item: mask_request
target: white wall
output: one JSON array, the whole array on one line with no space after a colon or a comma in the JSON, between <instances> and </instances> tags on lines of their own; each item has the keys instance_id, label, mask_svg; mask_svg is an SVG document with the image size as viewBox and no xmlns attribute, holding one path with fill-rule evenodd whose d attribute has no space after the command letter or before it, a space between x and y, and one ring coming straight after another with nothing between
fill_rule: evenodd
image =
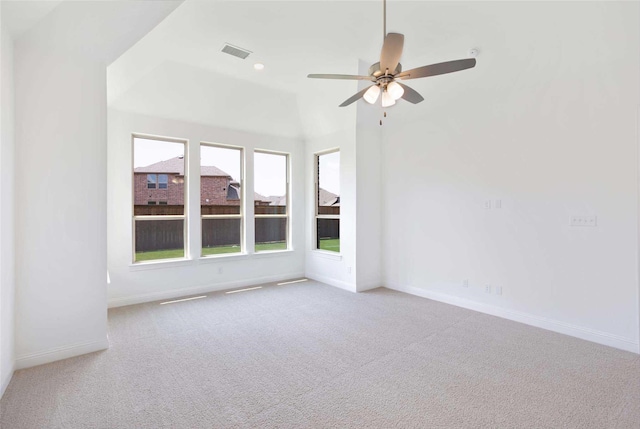
<instances>
[{"instance_id":1,"label":"white wall","mask_svg":"<svg viewBox=\"0 0 640 429\"><path fill-rule=\"evenodd\" d=\"M108 292L109 306L116 306L262 283L304 276L304 189L300 184L304 183L304 144L297 139L240 132L180 121L152 117L109 109L108 158L108 262L110 277ZM189 174L187 199L199 201L199 143L203 141L244 147L246 159L244 188L246 200L247 250L253 248L254 234L252 194L253 196L253 149L275 150L290 153L292 197L291 215L292 233L292 251L200 258L200 215L194 211L188 213L190 261L132 264L132 191L131 187L132 167L131 133L137 133L188 139Z\"/></svg>"},{"instance_id":2,"label":"white wall","mask_svg":"<svg viewBox=\"0 0 640 429\"><path fill-rule=\"evenodd\" d=\"M306 186L307 192L306 203L308 216L306 232L307 242L306 271L308 277L354 292L359 292L382 286L381 211L381 183L380 172L382 135L379 121L383 113L378 105L372 106L361 100L349 106L339 109L340 114L349 119L351 125L339 131L308 139L306 143L306 161L307 169ZM315 188L313 175L315 154L333 148L339 148L341 157L340 182L341 187L340 198L341 211L340 220L340 254L315 250L315 221L313 217L315 208ZM359 61L359 74L366 74L369 66L365 61ZM370 83L353 84L352 93L358 92ZM329 130L335 127L336 123L325 124ZM353 94L346 93L344 99Z\"/></svg>"},{"instance_id":3,"label":"white wall","mask_svg":"<svg viewBox=\"0 0 640 429\"><path fill-rule=\"evenodd\" d=\"M403 105L393 111L394 119L406 115L407 120L389 120L383 147L383 204L385 283L389 286L629 350L638 352L638 136L640 16L638 3L528 3L489 5L496 17L502 12L513 20L508 38L496 33L494 43L480 53L477 69L436 78L424 83L426 101L417 106ZM572 215L596 215L597 228L568 226ZM492 209L483 209L485 200L492 200ZM495 208L495 200L501 200L502 208ZM496 287L502 287L502 295L495 295ZM483 292L488 283L493 293ZM466 278L470 287L462 287Z\"/></svg>"},{"instance_id":4,"label":"white wall","mask_svg":"<svg viewBox=\"0 0 640 429\"><path fill-rule=\"evenodd\" d=\"M382 277L382 209L381 150L386 120L383 115L385 110L379 103L371 105L363 101L357 101L356 136L356 163L357 191L356 195L357 255L356 287L359 292L383 286ZM366 75L369 67L368 62L360 61L359 66L359 74ZM358 89L363 89L371 83L362 81ZM379 124L383 119L383 126Z\"/></svg>"},{"instance_id":5,"label":"white wall","mask_svg":"<svg viewBox=\"0 0 640 429\"><path fill-rule=\"evenodd\" d=\"M16 222L16 245L17 307L16 342L18 368L43 363L51 358L61 358L81 352L95 351L107 347L106 322L106 70L103 64L78 58L61 57L40 51L37 44L20 40L16 47L16 162L16 192L18 215Z\"/></svg>"},{"instance_id":6,"label":"white wall","mask_svg":"<svg viewBox=\"0 0 640 429\"><path fill-rule=\"evenodd\" d=\"M63 2L35 27L15 41L15 54L16 230L16 368L22 368L107 348L106 232L107 122L106 95L106 66L177 6L178 2L151 2Z\"/></svg>"},{"instance_id":7,"label":"white wall","mask_svg":"<svg viewBox=\"0 0 640 429\"><path fill-rule=\"evenodd\" d=\"M0 398L12 377L14 366L14 331L15 327L14 318L15 286L14 253L14 102L13 79L13 40L3 21L2 7L0 7L0 152Z\"/></svg>"},{"instance_id":8,"label":"white wall","mask_svg":"<svg viewBox=\"0 0 640 429\"><path fill-rule=\"evenodd\" d=\"M306 187L306 249L305 268L307 277L338 287L356 292L356 158L355 107L351 106L350 110L345 110L344 115L352 115L354 126L350 128L322 136L313 138L306 141L306 149L305 162L307 173L304 180ZM339 147L340 156L340 253L315 250L315 221L314 216L315 206L314 161L316 153Z\"/></svg>"}]
</instances>

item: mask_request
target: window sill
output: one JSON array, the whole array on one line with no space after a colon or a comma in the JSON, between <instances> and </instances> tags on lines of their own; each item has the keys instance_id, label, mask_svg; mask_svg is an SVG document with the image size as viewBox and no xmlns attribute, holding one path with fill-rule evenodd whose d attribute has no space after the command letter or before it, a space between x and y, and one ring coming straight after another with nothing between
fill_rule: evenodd
<instances>
[{"instance_id":1,"label":"window sill","mask_svg":"<svg viewBox=\"0 0 640 429\"><path fill-rule=\"evenodd\" d=\"M291 248L286 250L267 251L255 253L239 253L224 255L225 254L220 255L200 257L199 261L204 263L213 262L224 260L232 260L249 258L252 259L268 257L272 257L283 256L291 254L294 252Z\"/></svg>"},{"instance_id":2,"label":"window sill","mask_svg":"<svg viewBox=\"0 0 640 429\"><path fill-rule=\"evenodd\" d=\"M139 271L159 269L169 268L189 265L192 261L192 259L183 258L179 259L170 259L150 261L141 262L133 263L129 265L129 271Z\"/></svg>"},{"instance_id":3,"label":"window sill","mask_svg":"<svg viewBox=\"0 0 640 429\"><path fill-rule=\"evenodd\" d=\"M129 271L139 271L170 268L191 265L195 263L212 263L226 261L248 259L257 259L282 256L288 256L294 253L293 249L281 250L267 251L250 254L246 253L240 253L213 255L201 257L193 259L167 259L163 260L147 261L129 264Z\"/></svg>"},{"instance_id":4,"label":"window sill","mask_svg":"<svg viewBox=\"0 0 640 429\"><path fill-rule=\"evenodd\" d=\"M256 258L271 257L283 256L286 255L293 254L294 250L292 249L288 249L284 250L277 250L267 251L257 252L253 254L251 255Z\"/></svg>"},{"instance_id":5,"label":"window sill","mask_svg":"<svg viewBox=\"0 0 640 429\"><path fill-rule=\"evenodd\" d=\"M338 253L321 250L316 249L312 249L314 250L311 250L311 254L317 257L319 257L332 260L341 261L342 259L342 255Z\"/></svg>"},{"instance_id":6,"label":"window sill","mask_svg":"<svg viewBox=\"0 0 640 429\"><path fill-rule=\"evenodd\" d=\"M231 260L242 259L247 258L248 254L243 252L241 253L237 253L221 254L204 256L200 256L197 260L204 263L220 261L226 261Z\"/></svg>"}]
</instances>

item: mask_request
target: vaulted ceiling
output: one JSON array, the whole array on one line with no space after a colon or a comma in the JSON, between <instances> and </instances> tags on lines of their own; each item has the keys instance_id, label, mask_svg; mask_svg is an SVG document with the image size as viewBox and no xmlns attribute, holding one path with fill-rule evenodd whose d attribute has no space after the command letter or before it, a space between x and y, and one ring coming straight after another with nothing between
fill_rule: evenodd
<instances>
[{"instance_id":1,"label":"vaulted ceiling","mask_svg":"<svg viewBox=\"0 0 640 429\"><path fill-rule=\"evenodd\" d=\"M283 2L261 1L254 2L238 1L207 2L186 0L176 11L109 67L108 93L110 106L122 110L271 134L298 136L328 133L353 124L355 106L343 110L336 107L358 89L354 81L323 81L306 79L307 73L357 73L359 58L370 64L378 61L382 40L382 1L361 1ZM406 68L442 61L467 57L469 49L478 45L486 35L479 37L480 30L494 28L497 19L479 4L389 1L387 31L403 32L406 38L403 62ZM245 61L219 52L226 42L253 51ZM451 88L460 87L469 77L457 76L449 80ZM254 62L262 62L267 67L259 72L253 69ZM429 84L415 83L416 89L425 90Z\"/></svg>"},{"instance_id":2,"label":"vaulted ceiling","mask_svg":"<svg viewBox=\"0 0 640 429\"><path fill-rule=\"evenodd\" d=\"M353 125L357 108L376 108L358 103L345 108L336 107L358 90L357 82L306 79L308 73L358 73L359 59L368 65L378 61L382 40L382 1L201 1L187 0L137 44L110 65L108 71L108 97L110 108L267 134L306 137L329 133ZM411 81L411 85L426 98L419 106L401 102L392 108L390 115L408 120L427 116L435 109L450 109L452 114L460 103L482 105L483 101L523 93L536 94L535 87L544 92L546 83L559 74L571 76L589 72L589 64L601 61L613 61L626 54L624 45L612 47L604 36L601 43L582 46L577 42L586 33L605 32L597 26L601 13L615 13L614 7L601 10L597 3L580 5L579 14L574 14L572 2L446 2L389 0L387 7L387 31L404 33L405 39L404 54L401 61L405 69L448 60L466 58L471 47L480 49L477 67L469 71ZM220 52L225 42L253 51L245 61ZM569 57L562 52L564 44L581 47ZM254 62L264 62L265 69L257 72L253 67ZM580 65L562 59L580 57Z\"/></svg>"}]
</instances>

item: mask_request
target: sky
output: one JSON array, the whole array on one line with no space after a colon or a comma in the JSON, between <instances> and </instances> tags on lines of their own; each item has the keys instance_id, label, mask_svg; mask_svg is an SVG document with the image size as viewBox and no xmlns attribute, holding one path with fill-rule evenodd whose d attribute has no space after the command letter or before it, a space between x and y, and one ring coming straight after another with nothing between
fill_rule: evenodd
<instances>
[{"instance_id":1,"label":"sky","mask_svg":"<svg viewBox=\"0 0 640 429\"><path fill-rule=\"evenodd\" d=\"M340 152L333 152L319 156L319 187L340 196Z\"/></svg>"},{"instance_id":2,"label":"sky","mask_svg":"<svg viewBox=\"0 0 640 429\"><path fill-rule=\"evenodd\" d=\"M286 157L281 155L256 152L254 156L254 191L265 196L283 196L286 192ZM136 138L134 146L134 168L151 165L151 164L183 155L185 146L181 143L168 142ZM230 175L234 180L239 181L241 174L241 152L236 149L223 148L203 145L201 149L201 165L217 167ZM339 152L320 156L321 172L321 187L339 195Z\"/></svg>"}]
</instances>

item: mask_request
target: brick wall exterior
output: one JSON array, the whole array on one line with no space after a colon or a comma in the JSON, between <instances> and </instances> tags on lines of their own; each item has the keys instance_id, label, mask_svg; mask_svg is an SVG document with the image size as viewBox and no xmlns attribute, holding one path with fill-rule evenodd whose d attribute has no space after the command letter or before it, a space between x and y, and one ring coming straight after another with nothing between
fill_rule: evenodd
<instances>
[{"instance_id":1,"label":"brick wall exterior","mask_svg":"<svg viewBox=\"0 0 640 429\"><path fill-rule=\"evenodd\" d=\"M159 201L166 201L168 205L184 205L184 177L173 174L168 174L168 185L167 189L151 189L147 188L147 173L134 173L134 205L147 205L149 201L154 201L157 205ZM230 180L226 177L212 176L201 177L201 205L240 205L240 200L227 200L227 189Z\"/></svg>"},{"instance_id":2,"label":"brick wall exterior","mask_svg":"<svg viewBox=\"0 0 640 429\"><path fill-rule=\"evenodd\" d=\"M168 205L184 205L184 178L175 174L168 174L168 185L167 189L151 189L147 188L147 173L136 173L134 176L134 204L139 205L146 205L150 201L155 201L156 205L160 201L166 201Z\"/></svg>"},{"instance_id":3,"label":"brick wall exterior","mask_svg":"<svg viewBox=\"0 0 640 429\"><path fill-rule=\"evenodd\" d=\"M201 205L240 205L240 199L232 200L227 200L227 188L229 185L229 180L227 177L213 176L205 176L201 178L201 202L200 200Z\"/></svg>"}]
</instances>

